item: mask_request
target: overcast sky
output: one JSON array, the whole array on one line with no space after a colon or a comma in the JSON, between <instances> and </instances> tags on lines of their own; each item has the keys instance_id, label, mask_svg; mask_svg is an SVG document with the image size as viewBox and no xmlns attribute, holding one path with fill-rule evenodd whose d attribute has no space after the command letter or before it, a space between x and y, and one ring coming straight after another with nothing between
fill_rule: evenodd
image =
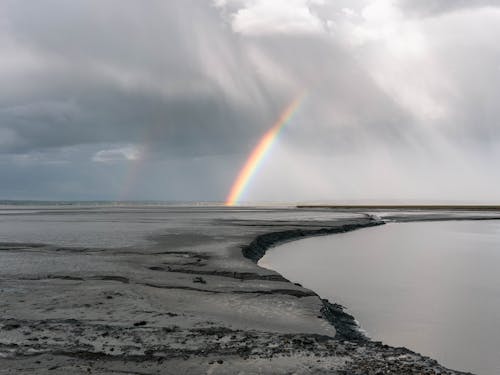
<instances>
[{"instance_id":1,"label":"overcast sky","mask_svg":"<svg viewBox=\"0 0 500 375\"><path fill-rule=\"evenodd\" d=\"M0 0L0 199L37 199L224 200L237 174L255 144L296 96L306 91L305 98L246 191L244 199L251 201L367 201L436 202L440 201L500 203L500 6L493 0L39 0Z\"/></svg>"}]
</instances>

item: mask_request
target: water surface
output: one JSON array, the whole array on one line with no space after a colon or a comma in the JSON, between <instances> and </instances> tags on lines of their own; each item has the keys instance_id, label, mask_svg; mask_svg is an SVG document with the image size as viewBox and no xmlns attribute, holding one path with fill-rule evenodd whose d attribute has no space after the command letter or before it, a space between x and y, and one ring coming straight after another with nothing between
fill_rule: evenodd
<instances>
[{"instance_id":1,"label":"water surface","mask_svg":"<svg viewBox=\"0 0 500 375\"><path fill-rule=\"evenodd\" d=\"M451 221L447 222L393 223L378 227L324 237L316 237L288 243L268 251L259 264L276 270L292 281L299 282L324 297L347 306L370 337L393 346L405 346L436 359L448 367L480 374L500 374L500 221Z\"/></svg>"}]
</instances>

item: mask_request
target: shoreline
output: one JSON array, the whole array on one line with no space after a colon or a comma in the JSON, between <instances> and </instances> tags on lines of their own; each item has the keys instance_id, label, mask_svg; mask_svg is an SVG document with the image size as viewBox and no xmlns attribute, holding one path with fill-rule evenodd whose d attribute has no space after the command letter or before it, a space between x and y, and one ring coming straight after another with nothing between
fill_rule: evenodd
<instances>
[{"instance_id":1,"label":"shoreline","mask_svg":"<svg viewBox=\"0 0 500 375\"><path fill-rule=\"evenodd\" d=\"M500 217L497 210L495 216L477 216L477 212L473 215L450 217L443 216L433 217L429 215L415 216L403 217L405 216L396 216L394 219L388 216L381 219L374 215L366 214L374 222L360 225L346 225L335 229L325 228L321 230L302 231L302 230L283 232L274 232L262 235L253 240L249 245L242 248L243 254L256 263L266 254L267 250L285 243L291 241L309 238L315 236L323 236L340 233L344 233L391 223L395 224L416 223L436 222L491 221L500 221ZM343 339L361 343L366 342L372 342L378 345L387 346L381 341L377 341L368 336L354 316L347 313L348 307L335 303L330 303L328 299L324 299L318 294L314 292L324 303L324 307L321 311L323 314L333 308L335 310L331 316L324 317L330 321L337 331L336 335L339 339ZM266 269L274 270L280 272L271 267ZM408 349L411 353L416 349ZM470 374L470 372L463 372L463 374Z\"/></svg>"},{"instance_id":2,"label":"shoreline","mask_svg":"<svg viewBox=\"0 0 500 375\"><path fill-rule=\"evenodd\" d=\"M500 205L431 205L433 204L425 205L399 205L395 204L381 205L338 205L310 205L305 204L295 206L300 209L316 209L355 210L359 211L374 210L386 210L409 211L476 211L491 211L496 212L500 211Z\"/></svg>"},{"instance_id":3,"label":"shoreline","mask_svg":"<svg viewBox=\"0 0 500 375\"><path fill-rule=\"evenodd\" d=\"M402 374L466 374L445 368L436 361L405 348L394 348L369 339L360 332L355 320L341 306L323 299L315 292L288 281L277 272L260 267L255 263L269 247L294 239L344 232L384 224L361 212L355 217L334 217L326 220L300 219L303 209L280 210L265 219L256 214L239 213L239 217L225 216L231 210L175 209L164 208L165 215L172 218L161 233L152 237L154 245L112 249L72 248L57 245L0 243L0 297L2 301L0 321L0 368L8 368L8 374L89 374L130 373L153 374L204 373L231 374L239 371L250 374L325 373L342 375L387 373ZM54 218L65 220L79 214L68 211L62 216L59 210Z\"/></svg>"},{"instance_id":4,"label":"shoreline","mask_svg":"<svg viewBox=\"0 0 500 375\"><path fill-rule=\"evenodd\" d=\"M258 265L258 261L264 256L268 249L286 242L317 236L322 236L348 232L383 225L386 223L378 220L371 219L371 221L361 224L346 224L339 227L315 229L298 229L279 232L272 232L263 234L258 236L249 244L242 247L242 253L246 258L250 259ZM327 299L323 298L313 291L312 291L317 297L321 299L323 306L320 311L323 316L335 327L337 338L353 341L371 341L371 339L365 335L355 318L350 314L346 312L346 307L336 303L332 303Z\"/></svg>"}]
</instances>

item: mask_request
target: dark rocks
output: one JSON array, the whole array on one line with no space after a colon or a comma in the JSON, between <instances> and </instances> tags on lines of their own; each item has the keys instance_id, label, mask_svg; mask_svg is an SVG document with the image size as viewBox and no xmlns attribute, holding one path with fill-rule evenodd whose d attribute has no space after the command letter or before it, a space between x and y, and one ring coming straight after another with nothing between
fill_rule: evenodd
<instances>
[{"instance_id":1,"label":"dark rocks","mask_svg":"<svg viewBox=\"0 0 500 375\"><path fill-rule=\"evenodd\" d=\"M360 331L358 324L352 315L345 312L345 308L339 304L331 303L326 299L322 299L323 305L321 311L324 317L333 324L337 332L336 335L339 339L354 341L365 341L369 339Z\"/></svg>"},{"instance_id":2,"label":"dark rocks","mask_svg":"<svg viewBox=\"0 0 500 375\"><path fill-rule=\"evenodd\" d=\"M263 274L247 272L237 272L218 270L204 270L189 268L173 268L169 267L167 271L173 272L190 274L194 274L214 276L231 278L241 280L256 280L279 281L289 281L282 276L278 274ZM152 269L153 267L149 268Z\"/></svg>"},{"instance_id":3,"label":"dark rocks","mask_svg":"<svg viewBox=\"0 0 500 375\"><path fill-rule=\"evenodd\" d=\"M199 276L198 277L194 277L193 279L193 283L197 283L206 284L206 280Z\"/></svg>"},{"instance_id":4,"label":"dark rocks","mask_svg":"<svg viewBox=\"0 0 500 375\"><path fill-rule=\"evenodd\" d=\"M315 229L293 229L277 232L268 233L257 236L248 246L241 247L244 256L256 262L264 255L268 248L283 242L304 237L348 232L359 229L386 224L384 222L368 220L362 223L347 224L328 227L324 227Z\"/></svg>"},{"instance_id":5,"label":"dark rocks","mask_svg":"<svg viewBox=\"0 0 500 375\"><path fill-rule=\"evenodd\" d=\"M156 271L165 271L165 268L157 266L153 266L148 268L151 270Z\"/></svg>"},{"instance_id":6,"label":"dark rocks","mask_svg":"<svg viewBox=\"0 0 500 375\"><path fill-rule=\"evenodd\" d=\"M20 324L14 323L8 323L2 327L2 329L8 331L17 329L21 327Z\"/></svg>"},{"instance_id":7,"label":"dark rocks","mask_svg":"<svg viewBox=\"0 0 500 375\"><path fill-rule=\"evenodd\" d=\"M103 276L96 276L89 278L92 280L114 281L120 282L125 284L129 284L131 282L130 281L127 277L111 275L107 275Z\"/></svg>"}]
</instances>

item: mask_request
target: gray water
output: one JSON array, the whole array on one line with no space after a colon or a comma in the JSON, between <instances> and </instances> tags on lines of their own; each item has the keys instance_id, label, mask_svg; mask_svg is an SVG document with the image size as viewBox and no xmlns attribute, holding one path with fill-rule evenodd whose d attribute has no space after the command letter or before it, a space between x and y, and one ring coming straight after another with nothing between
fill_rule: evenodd
<instances>
[{"instance_id":1,"label":"gray water","mask_svg":"<svg viewBox=\"0 0 500 375\"><path fill-rule=\"evenodd\" d=\"M393 346L404 346L433 358L451 368L487 375L500 375L500 221L451 221L447 222L393 223L378 227L324 237L316 237L288 243L270 250L261 261L260 265L276 270L292 281L301 283L324 297L342 304L353 314L370 337Z\"/></svg>"}]
</instances>

